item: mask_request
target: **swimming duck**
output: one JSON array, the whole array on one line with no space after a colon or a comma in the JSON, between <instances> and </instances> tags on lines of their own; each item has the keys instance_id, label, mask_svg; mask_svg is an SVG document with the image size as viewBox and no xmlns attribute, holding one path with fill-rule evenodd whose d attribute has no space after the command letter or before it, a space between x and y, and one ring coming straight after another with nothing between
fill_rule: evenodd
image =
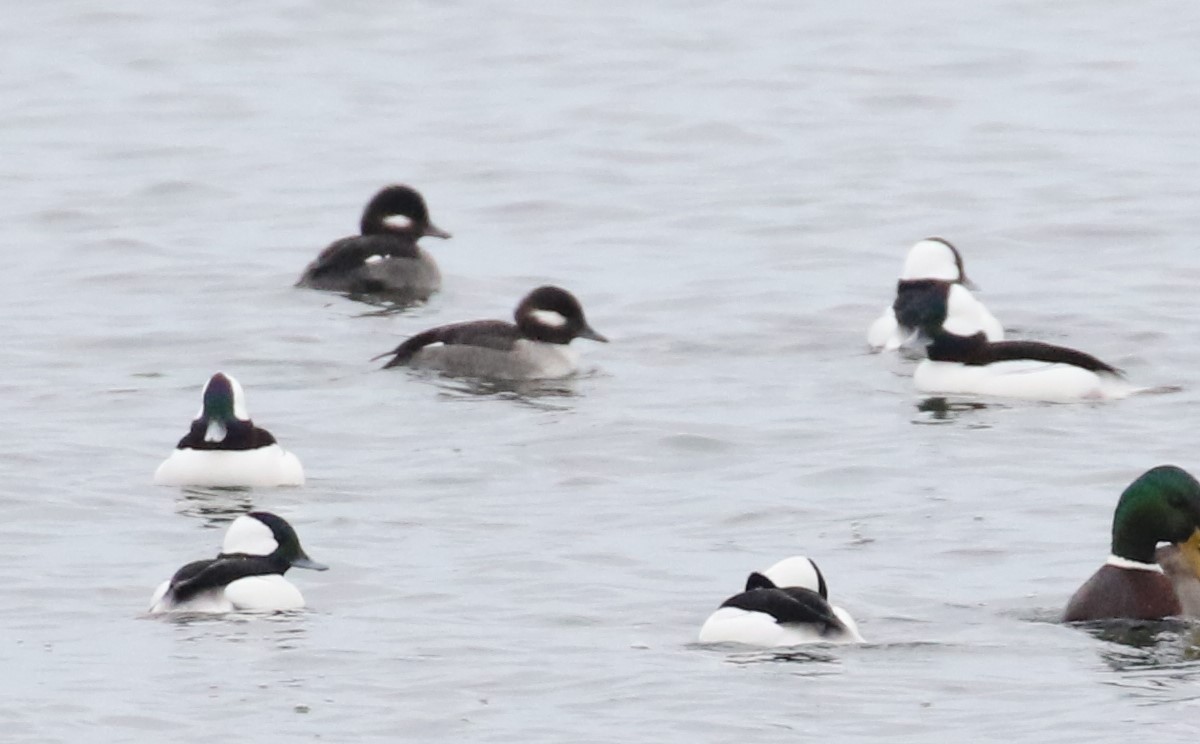
<instances>
[{"instance_id":1,"label":"swimming duck","mask_svg":"<svg viewBox=\"0 0 1200 744\"><path fill-rule=\"evenodd\" d=\"M305 553L294 530L288 522L274 514L266 512L252 512L235 518L226 533L220 554L214 559L196 561L185 565L157 588L152 597L149 612L153 614L169 612L221 613L236 611L278 611L304 608L305 604L300 591L283 576L292 567L323 571L328 567L312 561Z\"/></svg>"},{"instance_id":2,"label":"swimming duck","mask_svg":"<svg viewBox=\"0 0 1200 744\"><path fill-rule=\"evenodd\" d=\"M153 481L159 485L184 486L235 487L303 485L305 479L301 463L295 455L284 450L267 430L255 426L249 417L241 385L231 376L218 372L209 379L202 390L202 408L175 450L156 470Z\"/></svg>"},{"instance_id":3,"label":"swimming duck","mask_svg":"<svg viewBox=\"0 0 1200 744\"><path fill-rule=\"evenodd\" d=\"M955 306L955 319L960 329L973 333L982 331L990 341L1001 341L1004 337L1004 329L998 320L969 291L975 287L965 274L961 256L954 246L943 238L931 237L917 242L908 253L899 279L895 300L868 329L867 344L874 350L894 350L902 346L906 337L919 327L919 321L909 316L921 312L921 307L940 294L944 296L951 286L959 286L964 292L962 298Z\"/></svg>"},{"instance_id":4,"label":"swimming duck","mask_svg":"<svg viewBox=\"0 0 1200 744\"><path fill-rule=\"evenodd\" d=\"M480 320L441 326L414 335L393 350L375 357L372 361L392 355L385 368L405 365L416 368L435 369L451 375L506 380L554 379L569 376L577 370L577 357L567 345L576 337L607 343L606 338L591 328L577 299L563 288L543 285L522 298L514 313L516 324L498 320Z\"/></svg>"},{"instance_id":5,"label":"swimming duck","mask_svg":"<svg viewBox=\"0 0 1200 744\"><path fill-rule=\"evenodd\" d=\"M855 622L846 611L829 603L826 582L815 562L805 556L795 556L780 561L762 573L751 573L747 580L745 591L726 600L703 624L698 639L701 643L739 643L764 647L796 645L810 643L840 643L863 642Z\"/></svg>"},{"instance_id":6,"label":"swimming duck","mask_svg":"<svg viewBox=\"0 0 1200 744\"><path fill-rule=\"evenodd\" d=\"M925 305L921 315L920 342L925 345L928 358L920 362L914 372L914 384L919 391L942 394L975 394L1054 402L1126 398L1138 389L1126 383L1119 370L1089 354L1077 350L1034 341L989 341L985 333L973 330L972 324L960 322L956 311L960 304L971 301L965 288L955 285L950 287L944 298L935 298Z\"/></svg>"},{"instance_id":7,"label":"swimming duck","mask_svg":"<svg viewBox=\"0 0 1200 744\"><path fill-rule=\"evenodd\" d=\"M305 270L295 286L363 295L384 294L411 301L425 300L441 287L441 275L433 258L417 244L419 238L426 236L448 239L451 235L432 224L424 198L413 188L403 185L391 185L378 192L366 206L361 219L361 234L339 240L328 246Z\"/></svg>"},{"instance_id":8,"label":"swimming duck","mask_svg":"<svg viewBox=\"0 0 1200 744\"><path fill-rule=\"evenodd\" d=\"M1156 545L1161 542L1172 543L1190 570L1193 578L1200 574L1200 483L1186 471L1174 466L1158 466L1146 472L1125 489L1119 500L1113 517L1111 554L1105 564L1075 592L1068 603L1063 618L1066 622L1114 619L1155 620L1183 614L1185 608L1172 582L1156 559Z\"/></svg>"}]
</instances>

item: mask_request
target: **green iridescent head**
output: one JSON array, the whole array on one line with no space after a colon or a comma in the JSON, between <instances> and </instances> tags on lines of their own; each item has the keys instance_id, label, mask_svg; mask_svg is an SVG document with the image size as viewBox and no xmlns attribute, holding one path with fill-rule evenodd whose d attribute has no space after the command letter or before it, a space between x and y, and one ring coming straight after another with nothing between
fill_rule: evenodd
<instances>
[{"instance_id":1,"label":"green iridescent head","mask_svg":"<svg viewBox=\"0 0 1200 744\"><path fill-rule=\"evenodd\" d=\"M1112 532L1112 553L1118 557L1153 565L1156 546L1159 542L1184 543L1200 528L1200 482L1184 470L1174 466L1158 466L1146 472L1127 487L1120 498L1114 514Z\"/></svg>"}]
</instances>

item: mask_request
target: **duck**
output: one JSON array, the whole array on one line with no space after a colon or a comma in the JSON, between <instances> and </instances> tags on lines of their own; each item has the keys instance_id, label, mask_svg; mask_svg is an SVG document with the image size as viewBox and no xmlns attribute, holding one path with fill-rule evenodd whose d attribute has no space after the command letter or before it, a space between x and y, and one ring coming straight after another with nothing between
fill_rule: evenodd
<instances>
[{"instance_id":1,"label":"duck","mask_svg":"<svg viewBox=\"0 0 1200 744\"><path fill-rule=\"evenodd\" d=\"M216 372L205 384L202 391L202 405L188 432L178 443L175 449L154 473L154 484L171 486L244 487L302 486L305 481L303 468L296 455L283 449L270 432L255 425L249 416L242 387L235 378L223 372Z\"/></svg>"},{"instance_id":2,"label":"duck","mask_svg":"<svg viewBox=\"0 0 1200 744\"><path fill-rule=\"evenodd\" d=\"M576 337L606 343L608 339L590 327L578 299L564 288L546 285L532 290L519 303L514 312L515 323L499 320L479 320L439 326L414 335L389 352L376 356L372 361L391 356L384 369L400 366L436 370L447 375L512 381L556 379L573 375L578 369L578 358L569 345Z\"/></svg>"},{"instance_id":3,"label":"duck","mask_svg":"<svg viewBox=\"0 0 1200 744\"><path fill-rule=\"evenodd\" d=\"M698 639L700 643L736 643L764 647L791 646L812 643L863 643L856 623L847 611L829 603L827 585L821 572L814 561L804 556L793 556L780 561L765 571L750 573L743 592L727 599L703 624Z\"/></svg>"},{"instance_id":4,"label":"duck","mask_svg":"<svg viewBox=\"0 0 1200 744\"><path fill-rule=\"evenodd\" d=\"M1119 498L1113 517L1111 551L1109 558L1070 598L1063 614L1064 622L1094 621L1115 619L1156 620L1182 615L1187 610L1195 612L1194 597L1181 598L1172 579L1158 560L1157 547L1159 543L1170 543L1175 550L1170 555L1181 560L1169 569L1192 581L1200 574L1200 483L1187 471L1172 465L1162 465L1148 470L1129 485Z\"/></svg>"},{"instance_id":5,"label":"duck","mask_svg":"<svg viewBox=\"0 0 1200 744\"><path fill-rule=\"evenodd\" d=\"M361 218L359 235L337 240L322 251L305 269L295 286L358 295L385 295L399 301L424 301L441 288L441 276L434 258L416 243L422 237L451 238L451 234L432 224L425 200L419 192L410 186L398 184L384 187L367 203Z\"/></svg>"},{"instance_id":6,"label":"duck","mask_svg":"<svg viewBox=\"0 0 1200 744\"><path fill-rule=\"evenodd\" d=\"M925 393L996 396L1048 402L1068 402L1122 399L1139 390L1125 381L1122 371L1090 354L1075 349L1034 341L990 341L985 333L960 320L957 311L961 303L968 300L965 288L955 285L950 287L944 298L934 298L921 313L921 327L915 335L928 355L914 369L913 381L917 390Z\"/></svg>"},{"instance_id":7,"label":"duck","mask_svg":"<svg viewBox=\"0 0 1200 744\"><path fill-rule=\"evenodd\" d=\"M153 594L148 612L152 614L175 612L202 613L224 613L238 611L268 612L301 609L305 604L302 593L283 576L291 567L322 571L329 568L310 559L301 546L296 532L286 520L270 512L250 512L235 519L228 528L219 555L215 558L188 563L159 585Z\"/></svg>"},{"instance_id":8,"label":"duck","mask_svg":"<svg viewBox=\"0 0 1200 744\"><path fill-rule=\"evenodd\" d=\"M944 295L953 285L963 289L962 299L955 306L955 318L962 328L975 332L983 332L989 341L1003 341L1005 334L1003 326L970 291L977 288L965 274L961 255L954 245L941 237L928 237L914 244L907 255L897 286L896 298L868 328L867 345L874 351L892 351L901 348L916 326L912 316L939 294Z\"/></svg>"}]
</instances>

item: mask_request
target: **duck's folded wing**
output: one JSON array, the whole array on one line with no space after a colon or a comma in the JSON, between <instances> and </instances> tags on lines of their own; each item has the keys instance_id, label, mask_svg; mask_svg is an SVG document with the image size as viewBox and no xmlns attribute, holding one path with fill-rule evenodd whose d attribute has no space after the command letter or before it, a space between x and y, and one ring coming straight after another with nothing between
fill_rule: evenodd
<instances>
[{"instance_id":1,"label":"duck's folded wing","mask_svg":"<svg viewBox=\"0 0 1200 744\"><path fill-rule=\"evenodd\" d=\"M203 591L225 586L240 578L275 573L279 571L261 557L249 556L222 556L215 559L190 563L179 570L171 580L170 591L176 600L181 602Z\"/></svg>"},{"instance_id":2,"label":"duck's folded wing","mask_svg":"<svg viewBox=\"0 0 1200 744\"><path fill-rule=\"evenodd\" d=\"M990 344L988 348L990 361L1004 361L1029 360L1068 364L1095 372L1116 375L1122 374L1119 370L1089 354L1073 349L1035 341L1003 341Z\"/></svg>"},{"instance_id":3,"label":"duck's folded wing","mask_svg":"<svg viewBox=\"0 0 1200 744\"><path fill-rule=\"evenodd\" d=\"M384 368L405 364L421 349L434 344L457 345L468 345L504 351L510 350L520 338L519 330L514 324L497 320L489 321L473 321L437 327L414 335L392 350L373 358L378 359L386 356L395 355Z\"/></svg>"},{"instance_id":4,"label":"duck's folded wing","mask_svg":"<svg viewBox=\"0 0 1200 744\"><path fill-rule=\"evenodd\" d=\"M305 272L305 277L318 277L327 273L351 272L367 264L369 259L375 256L403 255L410 252L415 256L415 246L392 239L388 236L374 235L344 237L329 245L310 263Z\"/></svg>"},{"instance_id":5,"label":"duck's folded wing","mask_svg":"<svg viewBox=\"0 0 1200 744\"><path fill-rule=\"evenodd\" d=\"M797 623L802 624L814 624L822 627L822 632L844 629L844 625L834 612L828 602L817 593L803 588L763 588L744 592L727 600L722 606L768 614L781 624Z\"/></svg>"}]
</instances>

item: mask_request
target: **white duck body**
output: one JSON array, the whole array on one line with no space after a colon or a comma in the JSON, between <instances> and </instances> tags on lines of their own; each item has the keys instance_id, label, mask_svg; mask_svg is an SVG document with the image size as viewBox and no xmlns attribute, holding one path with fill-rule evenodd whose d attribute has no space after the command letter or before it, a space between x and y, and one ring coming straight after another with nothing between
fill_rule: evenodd
<instances>
[{"instance_id":1,"label":"white duck body","mask_svg":"<svg viewBox=\"0 0 1200 744\"><path fill-rule=\"evenodd\" d=\"M1115 376L1098 373L1068 364L1031 360L1016 360L996 362L984 365L966 365L962 363L924 359L917 365L913 378L916 389L924 393L991 396L1050 402L1102 401L1120 399L1137 392L1138 388Z\"/></svg>"},{"instance_id":2,"label":"white duck body","mask_svg":"<svg viewBox=\"0 0 1200 744\"><path fill-rule=\"evenodd\" d=\"M961 258L956 249L947 242L938 238L930 238L918 242L910 249L900 276L900 283L926 280L942 282L961 288L969 300L957 305L953 316L961 328L970 329L970 333L982 331L990 341L1004 340L1004 327L978 299L963 284L967 281L963 273ZM869 328L866 341L872 350L895 350L902 346L907 335L898 324L893 306L889 304Z\"/></svg>"},{"instance_id":3,"label":"white duck body","mask_svg":"<svg viewBox=\"0 0 1200 744\"><path fill-rule=\"evenodd\" d=\"M306 482L303 468L296 455L285 450L276 443L265 447L242 451L177 449L157 468L154 477L154 484L170 486L226 487L256 487L301 486Z\"/></svg>"},{"instance_id":4,"label":"white duck body","mask_svg":"<svg viewBox=\"0 0 1200 744\"><path fill-rule=\"evenodd\" d=\"M707 618L700 631L698 639L700 643L736 643L764 647L787 646L815 643L859 643L863 641L855 622L848 612L839 607L829 605L830 610L844 626L843 632L833 635L823 632L817 624L781 622L768 613L727 606L720 607ZM812 561L804 556L795 556L780 561L762 574L779 588L803 588L824 597L827 593L823 577Z\"/></svg>"},{"instance_id":5,"label":"white duck body","mask_svg":"<svg viewBox=\"0 0 1200 744\"><path fill-rule=\"evenodd\" d=\"M239 579L225 586L203 592L183 602L164 601L170 585L170 580L162 582L156 590L152 598L149 613L156 614L167 612L194 613L225 613L238 611L253 612L269 612L301 609L305 607L305 601L299 589L281 575L273 574Z\"/></svg>"}]
</instances>

